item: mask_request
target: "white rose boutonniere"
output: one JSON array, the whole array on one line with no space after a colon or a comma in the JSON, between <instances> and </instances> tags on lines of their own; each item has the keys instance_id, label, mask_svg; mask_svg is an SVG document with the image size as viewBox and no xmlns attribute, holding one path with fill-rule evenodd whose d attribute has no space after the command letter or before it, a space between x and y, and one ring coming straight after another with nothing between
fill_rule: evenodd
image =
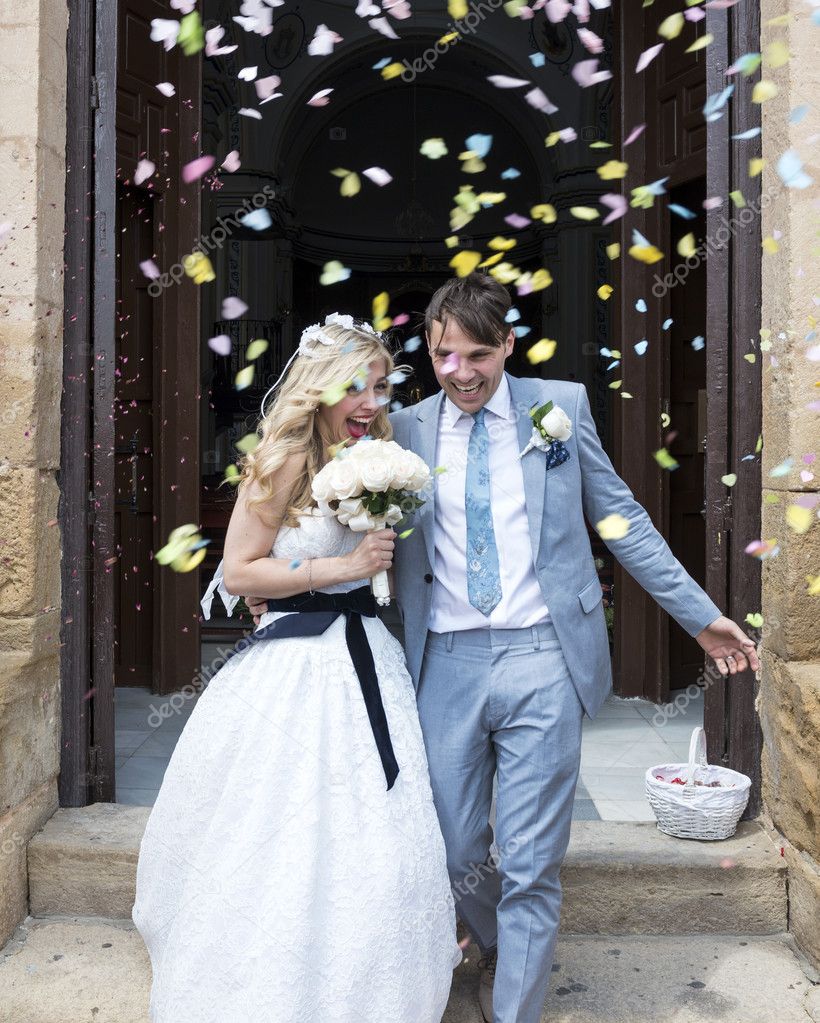
<instances>
[{"instance_id":1,"label":"white rose boutonniere","mask_svg":"<svg viewBox=\"0 0 820 1023\"><path fill-rule=\"evenodd\" d=\"M569 452L564 443L573 434L571 421L564 411L550 400L544 406L530 408L529 414L533 421L532 435L529 442L519 456L521 458L534 448L544 451L547 456L547 470L561 464L570 457Z\"/></svg>"}]
</instances>

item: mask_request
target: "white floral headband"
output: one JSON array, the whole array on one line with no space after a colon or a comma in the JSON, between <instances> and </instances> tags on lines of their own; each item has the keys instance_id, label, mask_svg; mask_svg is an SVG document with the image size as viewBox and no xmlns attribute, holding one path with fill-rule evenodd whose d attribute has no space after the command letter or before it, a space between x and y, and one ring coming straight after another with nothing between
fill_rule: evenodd
<instances>
[{"instance_id":1,"label":"white floral headband","mask_svg":"<svg viewBox=\"0 0 820 1023\"><path fill-rule=\"evenodd\" d=\"M322 346L331 346L338 343L338 339L332 337L323 331L321 327L333 324L339 325L347 329L358 329L370 334L384 342L383 335L366 322L355 323L352 315L335 312L327 315L323 324L315 324L303 329L298 347L291 356L282 371L279 377L265 395L261 404L261 413L264 417L266 402L282 381L295 358L300 355L307 357L311 357L320 352Z\"/></svg>"}]
</instances>

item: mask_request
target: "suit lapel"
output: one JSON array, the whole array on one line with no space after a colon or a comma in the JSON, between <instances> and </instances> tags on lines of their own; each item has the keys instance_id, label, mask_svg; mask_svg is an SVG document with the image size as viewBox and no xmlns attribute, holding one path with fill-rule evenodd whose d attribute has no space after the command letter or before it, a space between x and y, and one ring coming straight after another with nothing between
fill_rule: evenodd
<instances>
[{"instance_id":1,"label":"suit lapel","mask_svg":"<svg viewBox=\"0 0 820 1023\"><path fill-rule=\"evenodd\" d=\"M542 531L547 478L544 453L537 449L532 449L520 460L523 472L525 499L532 548L533 564L537 563ZM519 451L523 450L530 438L532 431L532 421L527 411L539 401L535 381L513 377L507 374L511 392L513 412L517 417Z\"/></svg>"},{"instance_id":2,"label":"suit lapel","mask_svg":"<svg viewBox=\"0 0 820 1023\"><path fill-rule=\"evenodd\" d=\"M435 466L439 416L444 394L441 390L437 395L416 405L416 415L412 429L412 450L433 470ZM434 539L435 517L435 500L438 480L434 477L430 494L416 514L417 526L422 530L431 571L435 569L435 546Z\"/></svg>"}]
</instances>

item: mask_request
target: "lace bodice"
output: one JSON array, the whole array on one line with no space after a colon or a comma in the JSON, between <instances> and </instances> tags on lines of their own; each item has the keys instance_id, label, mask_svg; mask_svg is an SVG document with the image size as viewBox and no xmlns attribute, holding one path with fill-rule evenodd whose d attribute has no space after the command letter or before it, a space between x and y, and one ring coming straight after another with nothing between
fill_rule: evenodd
<instances>
[{"instance_id":1,"label":"lace bodice","mask_svg":"<svg viewBox=\"0 0 820 1023\"><path fill-rule=\"evenodd\" d=\"M354 532L340 523L334 515L323 515L317 507L300 513L300 525L296 527L283 526L279 529L270 556L281 559L300 560L317 557L338 557L347 554L358 546L364 534ZM365 584L368 580L358 580L351 582L334 584L322 587L323 592L345 592Z\"/></svg>"},{"instance_id":2,"label":"lace bodice","mask_svg":"<svg viewBox=\"0 0 820 1023\"><path fill-rule=\"evenodd\" d=\"M334 515L323 514L317 507L300 512L300 526L282 526L277 533L270 555L275 558L293 561L317 557L338 557L349 553L362 541L363 534L354 532L340 523ZM204 617L209 620L214 593L218 592L230 617L241 595L232 595L224 588L223 563L221 560L201 601ZM366 584L368 579L323 586L323 592L345 592Z\"/></svg>"}]
</instances>

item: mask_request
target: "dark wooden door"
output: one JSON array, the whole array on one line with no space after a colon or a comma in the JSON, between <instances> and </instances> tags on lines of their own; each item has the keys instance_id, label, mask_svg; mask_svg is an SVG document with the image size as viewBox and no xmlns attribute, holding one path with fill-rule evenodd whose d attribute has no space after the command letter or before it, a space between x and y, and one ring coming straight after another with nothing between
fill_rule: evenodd
<instances>
[{"instance_id":1,"label":"dark wooden door","mask_svg":"<svg viewBox=\"0 0 820 1023\"><path fill-rule=\"evenodd\" d=\"M153 196L142 188L118 186L117 244L115 426L115 534L118 558L114 570L114 668L116 685L153 686L154 675L156 618L159 611L153 554L158 540L155 503L156 434L157 426L154 404L157 387L155 376L155 304L148 292L149 279L140 271L139 262L154 250L156 226Z\"/></svg>"},{"instance_id":2,"label":"dark wooden door","mask_svg":"<svg viewBox=\"0 0 820 1023\"><path fill-rule=\"evenodd\" d=\"M95 119L95 191L92 468L93 546L92 734L89 746L88 799L107 802L115 799L114 682L149 685L154 693L167 693L190 682L199 670L198 575L155 570L150 556L177 525L199 521L199 434L197 408L199 385L199 306L197 289L186 280L151 297L138 263L151 258L165 271L189 252L199 236L199 190L181 182L180 167L199 153L198 144L201 109L201 60L150 41L151 19L167 16L166 6L158 0L123 0L96 6L95 81L98 106ZM134 171L144 157L157 167L140 190L133 187ZM176 85L176 96L167 99L155 86L168 80Z\"/></svg>"},{"instance_id":3,"label":"dark wooden door","mask_svg":"<svg viewBox=\"0 0 820 1023\"><path fill-rule=\"evenodd\" d=\"M679 558L684 559L685 518L669 515L672 490L669 472L660 469L652 456L667 440L661 417L672 408L670 336L663 323L671 317L673 299L689 302L690 291L653 289L653 285L680 261L674 249L668 196L658 196L649 208L633 208L618 222L621 248L617 285L620 302L615 319L616 347L622 351L622 389L634 397L614 401L614 462L619 472ZM706 138L702 109L705 98L705 58L702 50L686 54L684 50L705 32L701 23L688 23L680 37L667 45L641 75L631 74L641 52L658 42L657 25L676 10L673 0L662 0L641 12L615 13L618 80L617 136L623 139L642 123L647 128L621 155L629 166L623 193L630 198L632 189L666 178L666 191L705 176ZM624 696L641 696L659 703L669 698L671 658L689 657L679 636L671 632L667 614L618 564L615 569L615 691ZM663 260L647 267L628 255L635 228L666 255ZM644 339L649 342L644 354L635 351L635 344ZM647 312L639 312L639 303L645 303Z\"/></svg>"},{"instance_id":4,"label":"dark wooden door","mask_svg":"<svg viewBox=\"0 0 820 1023\"><path fill-rule=\"evenodd\" d=\"M689 573L701 586L705 586L706 555L704 484L706 424L706 260L689 260L685 270L685 281L670 290L669 312L672 322L666 334L668 349L667 410L670 417L669 450L679 466L668 477L668 540L670 547ZM697 214L689 221L671 215L667 218L666 243L670 252L676 251L679 240L691 231L698 243L704 240L706 229L703 201L705 197L705 178L700 178L671 189L669 200ZM668 615L669 683L671 689L680 689L696 682L703 668L703 651L697 642Z\"/></svg>"}]
</instances>

